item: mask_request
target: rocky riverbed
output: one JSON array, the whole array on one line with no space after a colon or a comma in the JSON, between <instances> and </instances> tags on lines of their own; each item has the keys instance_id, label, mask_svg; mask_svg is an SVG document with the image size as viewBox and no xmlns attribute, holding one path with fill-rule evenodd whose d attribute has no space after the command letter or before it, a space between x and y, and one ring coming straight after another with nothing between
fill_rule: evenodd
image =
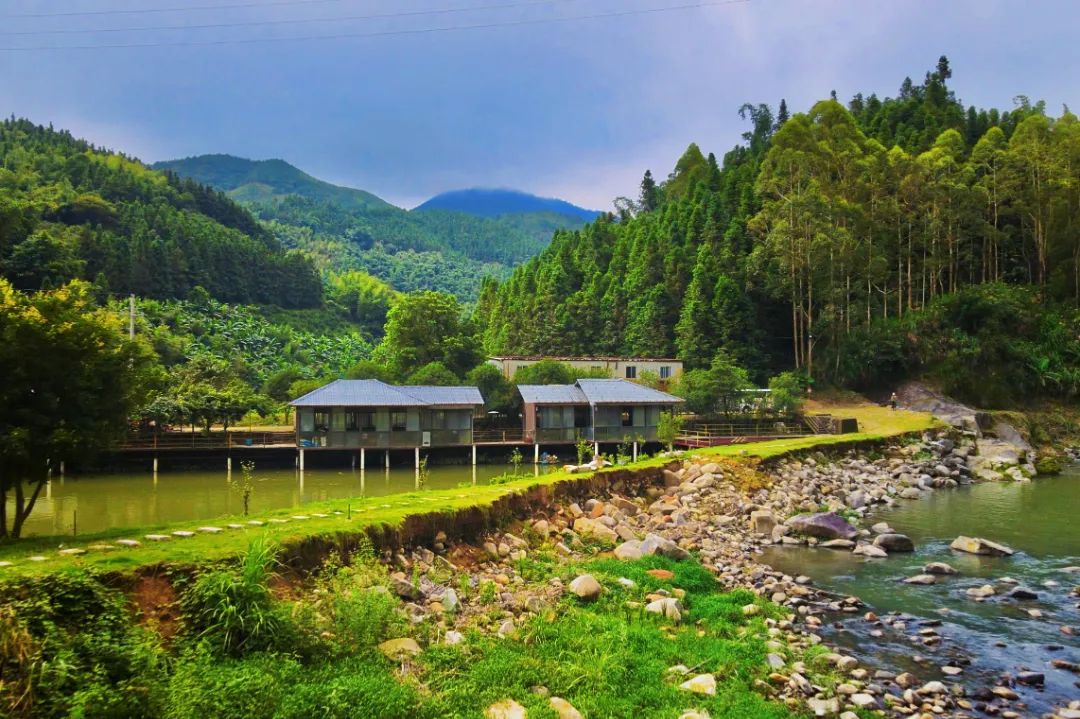
<instances>
[{"instance_id":1,"label":"rocky riverbed","mask_svg":"<svg viewBox=\"0 0 1080 719\"><path fill-rule=\"evenodd\" d=\"M949 681L921 679L915 672L863 665L851 655L822 649L822 629L839 617L862 616L873 632L905 632L927 654L942 642L935 623L898 615L878 617L856 597L836 595L815 587L812 578L781 573L758 561L761 548L775 544L815 546L881 558L911 550L911 540L885 526L864 527L863 517L875 507L917 500L929 492L944 491L989 473L1026 481L1036 472L1025 456L980 455L978 443L928 438L921 442L831 459L819 453L754 469L745 461L686 460L664 471L664 486L652 486L640 497L608 495L557 507L473 545L449 546L442 536L433 548L393 557L398 569L393 585L415 621L434 618L442 629L441 641L455 643L467 628L505 636L512 634L523 615L540 612L568 592L585 601L604 589L591 577L578 577L571 582L529 575L524 560L536 551L553 551L571 561L609 552L622 560L654 554L704 563L724 587L749 589L788 610L785 619L768 621L768 669L758 688L766 694L819 715L851 719L868 710L899 717L1031 716L1023 693L1042 684L1038 671L1018 672L986 686L966 686L962 667L942 666ZM646 610L669 622L691 621L676 592L651 598ZM712 675L687 676L674 666L671 679L690 691L707 691ZM475 599L462 601L455 588L463 586L484 588L498 609ZM930 584L953 569L943 562L908 580ZM963 551L1009 551L994 546L991 539L967 538ZM1052 707L1058 719L1080 719L1080 703ZM1077 673L1077 666L1063 661L1050 671ZM1073 627L1061 627L1063 641L1072 638ZM513 716L494 706L488 716Z\"/></svg>"}]
</instances>

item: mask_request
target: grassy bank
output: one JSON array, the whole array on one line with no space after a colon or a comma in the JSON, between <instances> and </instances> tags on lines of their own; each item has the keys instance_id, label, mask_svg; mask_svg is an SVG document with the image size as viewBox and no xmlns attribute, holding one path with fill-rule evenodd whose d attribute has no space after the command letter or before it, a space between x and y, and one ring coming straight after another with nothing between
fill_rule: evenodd
<instances>
[{"instance_id":1,"label":"grassy bank","mask_svg":"<svg viewBox=\"0 0 1080 719\"><path fill-rule=\"evenodd\" d=\"M485 484L442 490L427 490L390 496L307 503L303 507L266 512L254 517L262 526L247 525L251 517L227 516L197 523L191 522L118 529L77 537L28 538L0 547L0 561L12 563L0 569L0 576L39 575L68 568L127 573L143 566L164 564L191 565L232 557L243 551L253 536L263 536L285 547L314 538L333 539L342 535L354 535L376 526L401 527L411 516L453 512L474 508L485 511L507 496L541 486L552 486L562 482L581 480L582 475L559 471L538 477L528 474L501 484ZM692 454L766 459L801 450L877 440L931 428L936 422L927 414L886 409L872 405L849 405L811 408L859 419L860 432L855 434L814 436L696 450ZM651 457L628 466L601 470L599 474L628 469L642 470L659 467L671 461L670 457ZM194 532L194 536L155 542L144 538L148 534L170 534L177 530ZM132 538L140 543L138 547L121 547L115 541ZM207 524L224 529L211 535L198 530ZM68 555L58 553L64 549L83 549L86 554ZM226 529L228 524L245 525L238 529Z\"/></svg>"}]
</instances>

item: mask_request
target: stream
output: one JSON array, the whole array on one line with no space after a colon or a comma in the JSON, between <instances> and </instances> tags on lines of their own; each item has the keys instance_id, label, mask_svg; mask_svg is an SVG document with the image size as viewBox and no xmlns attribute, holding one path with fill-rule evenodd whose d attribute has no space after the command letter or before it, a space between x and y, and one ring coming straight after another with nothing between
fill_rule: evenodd
<instances>
[{"instance_id":1,"label":"stream","mask_svg":"<svg viewBox=\"0 0 1080 719\"><path fill-rule=\"evenodd\" d=\"M775 545L767 548L760 560L791 575L808 575L820 587L860 598L875 614L902 613L907 620L903 628L874 627L859 614L838 617L821 628L823 637L875 667L912 672L921 681L960 681L970 690L992 687L1000 676L1031 670L1045 674L1044 689L1015 685L1033 717L1080 697L1080 675L1050 665L1054 659L1080 664L1080 638L1061 632L1064 626L1080 632L1080 597L1069 593L1080 584L1080 572L1065 569L1080 566L1080 468L1074 465L1061 475L1024 482L983 483L932 492L928 497L869 514L867 525L883 521L915 541L915 553L890 555L888 559L864 559L844 551ZM997 558L965 554L951 550L948 546L957 535L980 537L1005 544L1017 551L1013 556ZM922 573L922 566L935 561L948 562L959 574L941 577L931 586L902 584L901 579ZM1002 596L1012 588L1008 577L1039 594L1036 600L1020 601ZM998 594L981 603L966 596L966 589L986 584L993 586ZM942 637L939 646L924 646L918 631L932 628ZM955 678L944 677L941 665L959 666L964 672ZM1033 619L1028 610L1038 610L1043 616Z\"/></svg>"}]
</instances>

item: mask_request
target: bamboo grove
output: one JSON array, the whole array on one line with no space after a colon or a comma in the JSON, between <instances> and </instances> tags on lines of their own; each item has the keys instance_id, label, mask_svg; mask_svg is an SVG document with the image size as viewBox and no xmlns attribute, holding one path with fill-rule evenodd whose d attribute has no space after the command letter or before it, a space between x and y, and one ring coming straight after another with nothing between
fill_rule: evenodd
<instances>
[{"instance_id":1,"label":"bamboo grove","mask_svg":"<svg viewBox=\"0 0 1080 719\"><path fill-rule=\"evenodd\" d=\"M906 79L898 98L854 97L846 107L833 97L816 103L808 112L789 116L784 102L775 114L765 104L741 108L754 127L721 164L692 145L666 180L657 184L647 172L637 201L617 200L619 211L578 232L558 234L550 248L500 286L490 283L483 289L477 312L489 351L677 356L692 366L704 367L721 351L753 370L793 365L813 376L839 377L850 342L879 324L915 318L941 298L983 287L1023 286L1038 302L1076 308L1080 299L1080 122L1066 107L1058 118L1048 115L1043 105L1017 97L1013 111L964 109L945 84L952 74L944 57L919 86Z\"/></svg>"}]
</instances>

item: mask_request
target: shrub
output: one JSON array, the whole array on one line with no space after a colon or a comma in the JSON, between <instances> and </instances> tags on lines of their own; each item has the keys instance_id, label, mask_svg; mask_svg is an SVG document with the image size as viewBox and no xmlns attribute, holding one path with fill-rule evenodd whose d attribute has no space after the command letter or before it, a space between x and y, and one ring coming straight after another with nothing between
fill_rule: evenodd
<instances>
[{"instance_id":1,"label":"shrub","mask_svg":"<svg viewBox=\"0 0 1080 719\"><path fill-rule=\"evenodd\" d=\"M223 654L237 656L247 652L268 649L274 645L275 640L286 628L267 585L270 574L269 567L274 555L273 546L263 539L252 541L244 557L239 571L230 569L213 570L200 574L181 596L180 600L185 632L189 638L207 643L213 650Z\"/></svg>"},{"instance_id":2,"label":"shrub","mask_svg":"<svg viewBox=\"0 0 1080 719\"><path fill-rule=\"evenodd\" d=\"M204 650L196 650L182 657L168 685L165 715L169 719L255 719L274 717L285 696L294 691L303 678L301 666L291 657L273 654L254 654L242 659L218 659Z\"/></svg>"}]
</instances>

